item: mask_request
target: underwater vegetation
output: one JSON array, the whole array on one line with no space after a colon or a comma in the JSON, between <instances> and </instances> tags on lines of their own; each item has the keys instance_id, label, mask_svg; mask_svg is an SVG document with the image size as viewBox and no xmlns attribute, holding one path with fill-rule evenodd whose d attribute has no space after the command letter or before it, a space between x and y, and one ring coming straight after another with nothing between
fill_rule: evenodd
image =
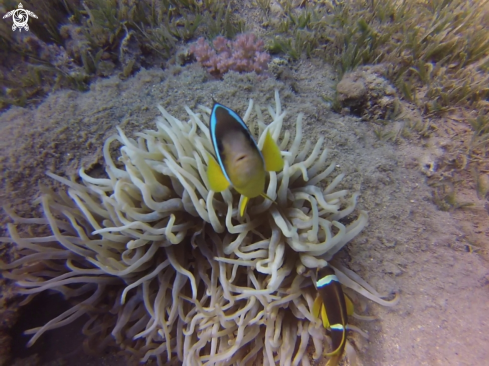
<instances>
[{"instance_id":1,"label":"underwater vegetation","mask_svg":"<svg viewBox=\"0 0 489 366\"><path fill-rule=\"evenodd\" d=\"M287 55L293 62L304 56L321 58L335 65L341 75L362 65L383 63L389 65L389 78L399 88L405 99L414 103L428 115L445 113L457 106L471 106L487 112L489 53L489 18L486 0L474 2L437 0L433 1L404 1L384 0L339 2L282 0L277 2L258 1L254 4L260 9L263 20L263 38L270 53ZM230 39L244 31L244 21L236 16L236 3L219 0L196 1L192 0L135 1L93 0L82 2L76 0L26 3L33 12L43 15L40 19L33 21L30 34L13 33L6 21L0 24L1 65L5 71L1 84L0 108L36 102L48 91L66 87L85 89L94 77L109 76L116 72L125 78L142 67L164 67L169 62L180 62L173 59L178 46L200 36L213 43L218 35ZM235 60L225 55L231 45L219 38L222 71L216 70L218 60L213 59L212 50L206 48L203 38L194 49L197 57L201 57L218 74L233 69L263 71L266 62L265 55L253 65L239 65L240 60L250 58L245 56ZM0 9L10 9L17 5L14 1L4 0ZM206 60L205 52L214 61Z\"/></svg>"},{"instance_id":2,"label":"underwater vegetation","mask_svg":"<svg viewBox=\"0 0 489 366\"><path fill-rule=\"evenodd\" d=\"M18 250L15 261L0 264L4 276L16 282L19 293L27 296L24 304L43 291L58 292L74 306L42 326L26 331L32 336L29 346L46 332L66 325L85 315L89 317L82 331L87 336L85 346L93 350L116 344L142 362L155 358L159 364L255 364L311 364L306 349L310 343L314 349L313 359L322 358L327 333L317 313L318 306L316 284L316 270L326 266L333 256L367 226L368 216L363 210L354 215L358 194L338 187L345 174L334 175L336 162L327 163L328 151L324 149L322 136L316 143L302 142L302 114L297 115L295 136L282 128L286 114L276 91L274 107L263 110L251 100L242 120L258 133L257 144L261 150L268 134L278 144L284 161L283 171L269 173L265 194L272 199L256 198L250 200L242 218L237 211L242 197L230 188L218 194L211 190L206 171L214 150L206 122L213 111L202 105L197 112L187 107L188 121L180 121L161 107L155 130L145 130L129 137L120 129L104 143L105 176L92 177L79 170L80 184L48 172L50 176L67 187L57 192L45 188L36 203L42 206L43 218L23 218L8 210L14 222L8 225L9 238L1 238L1 242L14 242ZM378 303L389 306L396 304L399 297L387 301L353 272L334 263L332 269L341 284ZM354 358L354 348L346 339L342 346L349 358ZM22 229L35 227L37 235L27 236ZM121 146L117 153L110 148L117 142ZM327 285L323 279L319 287Z\"/></svg>"},{"instance_id":3,"label":"underwater vegetation","mask_svg":"<svg viewBox=\"0 0 489 366\"><path fill-rule=\"evenodd\" d=\"M489 25L486 5L488 1L397 1L389 0L336 2L283 0L278 2L257 1L255 5L262 10L264 30L262 36L270 53L287 54L292 61L304 56L321 57L337 66L341 75L361 65L384 63L391 65L390 78L402 92L405 98L416 103L428 113L441 113L455 106L480 102L487 98L489 37L486 30ZM6 73L2 81L3 107L13 104L23 105L37 101L46 91L68 86L84 90L93 77L108 76L116 72L126 77L141 67L165 66L173 56L178 46L202 35L211 42L219 35L230 39L244 30L244 21L235 15L236 3L217 0L197 1L191 0L139 1L93 0L82 2L76 0L26 3L26 7L44 16L32 22L30 34L13 33L6 21L0 25L1 64L5 69L14 68L13 73ZM8 0L3 0L0 9L16 8L17 3ZM22 89L14 84L19 78Z\"/></svg>"},{"instance_id":4,"label":"underwater vegetation","mask_svg":"<svg viewBox=\"0 0 489 366\"><path fill-rule=\"evenodd\" d=\"M372 1L350 1L326 5L327 2L302 1L303 7L297 7L293 1L281 1L280 9L265 13L268 22L270 39L267 46L271 53L285 53L294 61L304 54L309 57L321 57L337 66L340 76L362 65L386 63L390 66L390 78L403 93L405 98L416 103L428 113L439 113L455 106L480 102L488 97L489 36L486 30L489 25L489 18L486 1L469 2L463 1L409 1L376 0Z\"/></svg>"},{"instance_id":5,"label":"underwater vegetation","mask_svg":"<svg viewBox=\"0 0 489 366\"><path fill-rule=\"evenodd\" d=\"M220 0L169 0L155 1L151 0L135 1L105 0L49 0L40 2L26 1L22 5L40 16L35 23L31 20L29 32L12 32L11 23L4 21L0 22L0 65L2 72L0 83L0 110L12 105L23 106L38 102L49 92L63 88L86 90L94 78L118 74L124 79L141 68L164 67L174 57L178 46L199 35L205 35L212 39L219 35L229 38L244 30L243 21L232 15L236 2ZM2 0L0 4L0 13L4 14L17 7L18 1Z\"/></svg>"},{"instance_id":6,"label":"underwater vegetation","mask_svg":"<svg viewBox=\"0 0 489 366\"><path fill-rule=\"evenodd\" d=\"M385 69L385 77L396 86L404 100L411 102L420 112L423 119L408 121L404 128L394 131L384 123L373 131L379 140L390 140L397 143L412 136L412 131L421 139L439 135L450 135L450 141L443 147L447 152L438 160L436 172L430 177L430 184L434 186L433 201L441 210L450 210L472 206L467 202L460 202L454 198L461 186L460 181L469 181L475 186L479 199L484 200L487 196L486 184L489 159L488 151L489 141L486 135L489 107L489 2L484 0L475 2L438 0L432 1L407 1L376 0L372 1L351 1L327 7L309 1L302 10L292 6L293 2L281 2L282 10L278 28L282 33L269 44L272 50L289 54L292 59L297 58L298 51L311 57L319 57L336 66L340 76L354 72L363 65L377 65ZM453 127L445 118L464 124L472 128L472 133L467 133L458 126ZM301 39L313 39L313 50L301 50ZM330 102L335 111L340 111L344 105L336 98ZM393 110L402 119L402 112L395 103Z\"/></svg>"}]
</instances>

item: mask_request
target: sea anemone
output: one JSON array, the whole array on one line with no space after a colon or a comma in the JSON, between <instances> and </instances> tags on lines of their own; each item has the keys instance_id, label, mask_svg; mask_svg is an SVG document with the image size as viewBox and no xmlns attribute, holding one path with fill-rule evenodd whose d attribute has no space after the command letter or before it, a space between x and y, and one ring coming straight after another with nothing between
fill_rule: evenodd
<instances>
[{"instance_id":1,"label":"sea anemone","mask_svg":"<svg viewBox=\"0 0 489 366\"><path fill-rule=\"evenodd\" d=\"M48 290L59 292L73 303L73 307L41 327L29 330L31 345L45 332L65 325L86 314L90 317L83 329L87 345L93 349L115 343L143 362L155 357L159 364L250 364L262 359L264 365L309 363L309 356L305 355L308 344L312 341L315 359L322 356L326 332L312 312L315 292L311 275L366 226L368 215L363 210L346 225L339 222L355 210L358 194L336 189L344 174L331 178L336 163L326 164L327 153L321 136L313 148L310 142L302 143L302 113L297 118L295 136L281 129L285 115L277 91L274 108L268 107L272 122L266 126L261 109L251 101L243 118L259 136L258 144L261 148L268 129L281 149L285 162L284 171L270 174L265 193L276 202L260 198L250 200L245 217L240 218L237 211L239 196L232 188L218 194L210 190L206 174L208 156L213 150L206 124L211 110L200 105L200 114L185 107L189 117L187 122L179 121L159 105L162 116L156 120L157 129L135 133L136 139L128 138L122 130L106 140L103 150L107 176L94 178L79 170L79 184L48 172L50 177L66 185L67 191L55 192L44 187L42 197L35 201L43 206L44 218L21 218L9 209L14 224L8 224L9 237L0 240L15 242L19 258L9 264L1 263L5 276L16 281L20 294L28 295L26 302L39 293ZM341 283L381 304L390 305L396 301L388 302L351 271L336 265L336 271ZM15 224L42 225L50 231L50 235L26 238L21 236ZM111 145L117 140L122 145L118 159L111 157Z\"/></svg>"}]
</instances>

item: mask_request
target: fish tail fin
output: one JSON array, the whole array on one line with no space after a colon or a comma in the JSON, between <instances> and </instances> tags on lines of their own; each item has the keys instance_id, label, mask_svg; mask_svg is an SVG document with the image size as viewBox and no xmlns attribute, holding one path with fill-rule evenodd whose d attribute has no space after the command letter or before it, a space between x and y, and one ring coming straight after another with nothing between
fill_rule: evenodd
<instances>
[{"instance_id":1,"label":"fish tail fin","mask_svg":"<svg viewBox=\"0 0 489 366\"><path fill-rule=\"evenodd\" d=\"M208 161L207 178L208 178L211 190L215 192L221 192L225 190L229 185L228 181L224 175L221 168L214 158L208 153Z\"/></svg>"},{"instance_id":2,"label":"fish tail fin","mask_svg":"<svg viewBox=\"0 0 489 366\"><path fill-rule=\"evenodd\" d=\"M249 200L249 198L245 196L244 195L240 205L240 217L242 217L244 216L244 212L247 204Z\"/></svg>"},{"instance_id":3,"label":"fish tail fin","mask_svg":"<svg viewBox=\"0 0 489 366\"><path fill-rule=\"evenodd\" d=\"M345 347L346 341L346 326L341 324L337 324L333 325L330 325L330 326L331 331L337 331L341 329L342 334L342 338L340 343L336 349L329 353L324 354L326 355L326 356L334 358L336 356L341 357L343 353Z\"/></svg>"},{"instance_id":4,"label":"fish tail fin","mask_svg":"<svg viewBox=\"0 0 489 366\"><path fill-rule=\"evenodd\" d=\"M275 171L275 172L283 170L284 162L280 150L276 143L271 136L268 130L265 139L262 150L261 150L265 164L265 170L270 171Z\"/></svg>"}]
</instances>

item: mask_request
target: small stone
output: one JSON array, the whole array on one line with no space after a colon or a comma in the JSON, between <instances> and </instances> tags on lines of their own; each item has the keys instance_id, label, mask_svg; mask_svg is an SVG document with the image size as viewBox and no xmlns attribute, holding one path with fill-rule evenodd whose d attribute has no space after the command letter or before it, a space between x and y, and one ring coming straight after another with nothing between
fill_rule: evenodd
<instances>
[{"instance_id":1,"label":"small stone","mask_svg":"<svg viewBox=\"0 0 489 366\"><path fill-rule=\"evenodd\" d=\"M338 83L337 87L338 97L340 102L350 101L356 103L355 101L364 103L363 102L364 97L366 96L367 90L364 83L362 79L355 80L347 76L346 76Z\"/></svg>"}]
</instances>

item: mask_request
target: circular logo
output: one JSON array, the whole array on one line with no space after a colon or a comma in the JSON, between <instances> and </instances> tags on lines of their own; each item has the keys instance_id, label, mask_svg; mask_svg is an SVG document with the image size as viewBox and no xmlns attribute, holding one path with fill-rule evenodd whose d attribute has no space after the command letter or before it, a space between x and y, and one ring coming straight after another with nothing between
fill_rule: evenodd
<instances>
[{"instance_id":1,"label":"circular logo","mask_svg":"<svg viewBox=\"0 0 489 366\"><path fill-rule=\"evenodd\" d=\"M20 28L24 28L26 25L28 30L27 22L28 20L28 13L23 9L16 9L13 14L12 16L13 18L14 25Z\"/></svg>"},{"instance_id":2,"label":"circular logo","mask_svg":"<svg viewBox=\"0 0 489 366\"><path fill-rule=\"evenodd\" d=\"M8 17L12 16L13 20L13 24L12 29L14 32L18 27L19 31L21 31L23 27L27 32L29 29L29 27L27 23L30 15L31 16L35 18L38 18L34 13L28 10L23 9L23 7L21 3L19 3L18 8L9 12L3 17L4 19Z\"/></svg>"}]
</instances>

